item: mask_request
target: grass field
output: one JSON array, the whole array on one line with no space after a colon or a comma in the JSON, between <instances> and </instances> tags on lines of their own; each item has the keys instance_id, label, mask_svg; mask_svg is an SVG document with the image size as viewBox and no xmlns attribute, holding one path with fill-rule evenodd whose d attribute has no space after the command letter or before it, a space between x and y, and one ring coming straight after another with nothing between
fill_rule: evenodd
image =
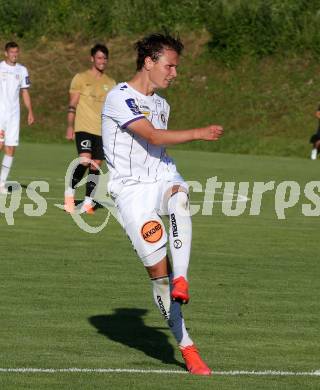
<instances>
[{"instance_id":1,"label":"grass field","mask_svg":"<svg viewBox=\"0 0 320 390\"><path fill-rule=\"evenodd\" d=\"M82 232L71 217L53 205L63 201L65 168L76 153L71 145L22 144L18 151L11 177L25 188L33 180L48 180L50 187L45 195L48 207L42 217L26 217L23 206L32 202L24 196L19 208L14 214L14 226L7 225L4 215L0 215L1 240L0 245L0 369L32 368L45 369L133 369L147 372L16 372L0 371L0 389L142 389L246 389L320 389L320 376L306 375L320 369L320 295L319 284L320 266L318 253L319 217L307 217L302 214L301 204L310 202L302 195L306 182L318 180L320 163L303 159L180 151L172 151L180 171L187 180L197 180L204 186L207 178L217 176L220 181L274 181L278 184L286 179L298 182L302 193L298 204L286 211L286 219L278 220L274 208L275 192L271 191L264 196L260 216L249 216L249 206L240 217L227 217L222 211L222 194L217 194L212 215L196 214L193 218L194 235L190 270L191 302L184 309L186 324L204 358L217 374L207 379L181 374L184 369L172 336L154 305L147 276L120 227L112 216L104 230L96 235ZM107 217L108 211L102 208L93 216L84 217L88 223L97 226ZM193 205L203 206L203 193L192 192ZM266 374L259 376L247 372L270 370L293 375ZM169 373L155 373L150 370L169 370ZM245 375L231 375L240 370L245 371ZM300 376L292 374L305 372Z\"/></svg>"}]
</instances>

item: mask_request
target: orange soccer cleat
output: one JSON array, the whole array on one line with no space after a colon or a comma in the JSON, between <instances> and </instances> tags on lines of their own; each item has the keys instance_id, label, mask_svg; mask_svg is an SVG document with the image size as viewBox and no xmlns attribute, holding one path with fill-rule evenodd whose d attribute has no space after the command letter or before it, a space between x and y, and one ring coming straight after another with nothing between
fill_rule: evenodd
<instances>
[{"instance_id":1,"label":"orange soccer cleat","mask_svg":"<svg viewBox=\"0 0 320 390\"><path fill-rule=\"evenodd\" d=\"M64 201L64 210L69 213L74 213L75 209L75 203L74 196L71 195L67 196L66 194Z\"/></svg>"},{"instance_id":2,"label":"orange soccer cleat","mask_svg":"<svg viewBox=\"0 0 320 390\"><path fill-rule=\"evenodd\" d=\"M185 362L187 369L191 374L198 375L208 376L212 374L211 370L205 363L201 358L197 349L194 344L190 346L184 347L180 347L180 350L182 354L182 356Z\"/></svg>"},{"instance_id":3,"label":"orange soccer cleat","mask_svg":"<svg viewBox=\"0 0 320 390\"><path fill-rule=\"evenodd\" d=\"M172 287L172 289L171 296L174 301L178 301L184 304L188 304L190 297L189 298L189 293L188 291L189 285L186 279L182 276L172 280L173 289Z\"/></svg>"},{"instance_id":4,"label":"orange soccer cleat","mask_svg":"<svg viewBox=\"0 0 320 390\"><path fill-rule=\"evenodd\" d=\"M87 214L93 215L95 213L94 206L94 205L90 203L86 203L88 204L84 204L81 208L81 211L86 213Z\"/></svg>"}]
</instances>

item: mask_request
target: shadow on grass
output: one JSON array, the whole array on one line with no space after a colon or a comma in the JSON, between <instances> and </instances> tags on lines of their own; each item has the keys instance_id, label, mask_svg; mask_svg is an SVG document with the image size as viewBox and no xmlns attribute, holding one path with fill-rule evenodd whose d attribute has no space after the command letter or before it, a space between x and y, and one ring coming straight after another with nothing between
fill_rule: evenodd
<instances>
[{"instance_id":1,"label":"shadow on grass","mask_svg":"<svg viewBox=\"0 0 320 390\"><path fill-rule=\"evenodd\" d=\"M146 309L139 309L119 308L114 310L114 313L110 315L99 315L90 317L89 320L90 324L96 328L100 334L102 334L112 340L143 352L147 355L166 364L174 364L179 366L185 368L183 364L175 359L174 354L174 349L168 340L168 336L157 328L149 327L144 324L143 316L148 312Z\"/></svg>"}]
</instances>

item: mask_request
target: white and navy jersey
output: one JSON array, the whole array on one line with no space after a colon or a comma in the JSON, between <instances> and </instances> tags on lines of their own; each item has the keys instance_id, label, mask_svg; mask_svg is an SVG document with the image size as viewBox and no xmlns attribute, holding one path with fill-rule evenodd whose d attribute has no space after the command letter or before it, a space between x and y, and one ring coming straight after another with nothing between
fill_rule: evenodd
<instances>
[{"instance_id":1,"label":"white and navy jersey","mask_svg":"<svg viewBox=\"0 0 320 390\"><path fill-rule=\"evenodd\" d=\"M9 114L19 114L20 110L19 100L20 90L22 88L28 88L30 85L29 77L27 69L22 64L9 65L4 61L0 61L0 113L1 117L5 116Z\"/></svg>"},{"instance_id":2,"label":"white and navy jersey","mask_svg":"<svg viewBox=\"0 0 320 390\"><path fill-rule=\"evenodd\" d=\"M106 99L102 112L102 132L105 156L112 180L120 180L124 183L133 181L138 182L154 182L163 178L170 178L176 174L176 168L174 162L167 155L164 147L150 144L144 139L130 130L130 123L138 120L144 118L148 119L156 129L167 129L170 108L166 100L156 94L149 96L144 95L134 89L126 83L120 83L111 90Z\"/></svg>"}]
</instances>

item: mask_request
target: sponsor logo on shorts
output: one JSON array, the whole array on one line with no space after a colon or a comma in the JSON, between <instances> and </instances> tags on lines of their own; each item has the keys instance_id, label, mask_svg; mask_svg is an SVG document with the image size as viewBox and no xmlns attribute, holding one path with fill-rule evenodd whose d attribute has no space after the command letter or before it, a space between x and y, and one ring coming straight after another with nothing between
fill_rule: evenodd
<instances>
[{"instance_id":1,"label":"sponsor logo on shorts","mask_svg":"<svg viewBox=\"0 0 320 390\"><path fill-rule=\"evenodd\" d=\"M180 249L182 247L182 243L181 240L177 239L174 241L174 248L176 249Z\"/></svg>"},{"instance_id":2,"label":"sponsor logo on shorts","mask_svg":"<svg viewBox=\"0 0 320 390\"><path fill-rule=\"evenodd\" d=\"M178 232L176 220L175 215L173 212L170 216L171 220L172 231L173 237L178 237Z\"/></svg>"},{"instance_id":3,"label":"sponsor logo on shorts","mask_svg":"<svg viewBox=\"0 0 320 390\"><path fill-rule=\"evenodd\" d=\"M89 140L83 140L83 142L82 140L80 144L82 148L82 149L86 149L90 150L91 148L91 141Z\"/></svg>"},{"instance_id":4,"label":"sponsor logo on shorts","mask_svg":"<svg viewBox=\"0 0 320 390\"><path fill-rule=\"evenodd\" d=\"M161 296L157 295L157 299L159 306L160 310L162 314L166 320L169 320L169 317L165 309Z\"/></svg>"},{"instance_id":5,"label":"sponsor logo on shorts","mask_svg":"<svg viewBox=\"0 0 320 390\"><path fill-rule=\"evenodd\" d=\"M163 233L162 225L157 221L154 220L146 222L142 227L141 230L141 234L144 240L150 243L155 243L159 241L162 237Z\"/></svg>"},{"instance_id":6,"label":"sponsor logo on shorts","mask_svg":"<svg viewBox=\"0 0 320 390\"><path fill-rule=\"evenodd\" d=\"M126 99L125 101L127 105L130 109L133 114L136 115L141 115L141 113L138 107L133 98L129 98L131 99Z\"/></svg>"}]
</instances>

